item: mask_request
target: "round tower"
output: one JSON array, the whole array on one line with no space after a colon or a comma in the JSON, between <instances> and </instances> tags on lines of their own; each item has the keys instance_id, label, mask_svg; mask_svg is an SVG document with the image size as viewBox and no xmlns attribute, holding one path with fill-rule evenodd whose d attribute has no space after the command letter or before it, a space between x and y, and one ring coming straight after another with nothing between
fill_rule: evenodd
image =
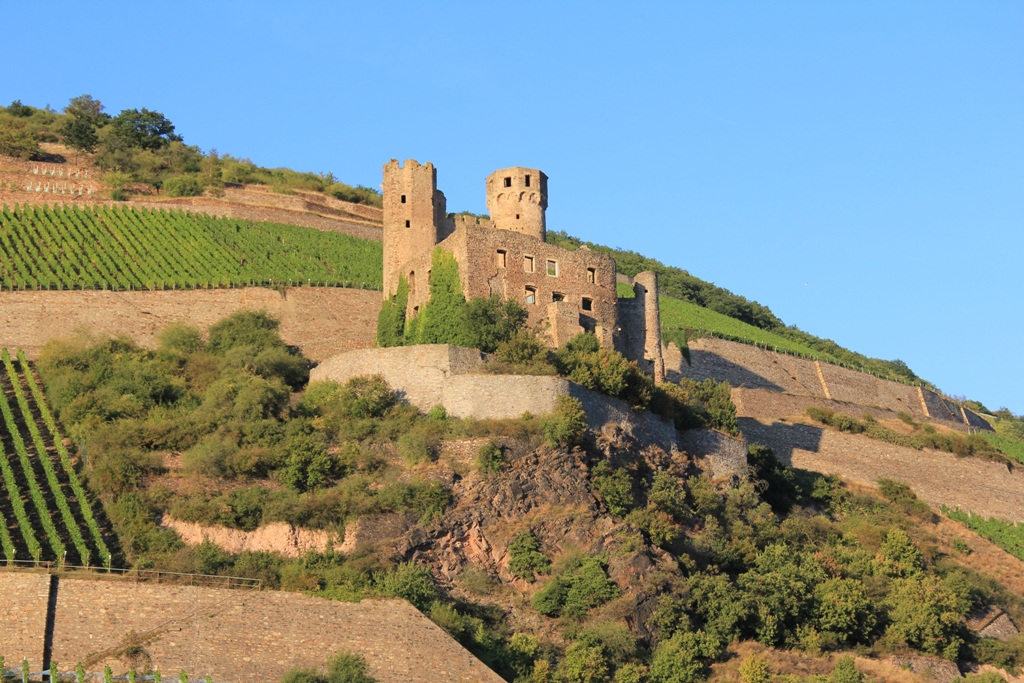
<instances>
[{"instance_id":1,"label":"round tower","mask_svg":"<svg viewBox=\"0 0 1024 683\"><path fill-rule=\"evenodd\" d=\"M544 240L546 232L547 185L548 177L540 170L521 167L513 167L494 171L486 180L486 204L495 228L527 234Z\"/></svg>"}]
</instances>

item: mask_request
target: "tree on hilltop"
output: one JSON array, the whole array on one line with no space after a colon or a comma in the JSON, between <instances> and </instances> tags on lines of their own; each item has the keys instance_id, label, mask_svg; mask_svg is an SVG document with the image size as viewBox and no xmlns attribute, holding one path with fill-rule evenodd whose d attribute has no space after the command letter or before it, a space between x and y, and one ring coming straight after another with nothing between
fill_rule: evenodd
<instances>
[{"instance_id":1,"label":"tree on hilltop","mask_svg":"<svg viewBox=\"0 0 1024 683\"><path fill-rule=\"evenodd\" d=\"M108 114L104 113L105 107L99 100L95 99L89 94L85 94L71 98L68 105L64 108L63 112L72 117L90 122L93 126L101 127L112 118Z\"/></svg>"},{"instance_id":2,"label":"tree on hilltop","mask_svg":"<svg viewBox=\"0 0 1024 683\"><path fill-rule=\"evenodd\" d=\"M94 125L88 118L70 117L65 122L60 129L61 138L66 145L76 151L75 162L77 166L79 153L90 153L96 150L99 139Z\"/></svg>"},{"instance_id":3,"label":"tree on hilltop","mask_svg":"<svg viewBox=\"0 0 1024 683\"><path fill-rule=\"evenodd\" d=\"M140 110L134 109L125 109L113 119L111 123L112 135L121 140L129 147L136 147L144 149L155 150L168 146L172 142L182 142L182 137L174 133L175 126L161 113L144 108Z\"/></svg>"}]
</instances>

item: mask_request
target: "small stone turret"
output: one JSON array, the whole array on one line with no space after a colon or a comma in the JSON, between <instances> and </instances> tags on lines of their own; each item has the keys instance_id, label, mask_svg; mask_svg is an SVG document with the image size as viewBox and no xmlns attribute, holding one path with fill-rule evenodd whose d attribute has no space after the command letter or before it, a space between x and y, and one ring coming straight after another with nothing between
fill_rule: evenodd
<instances>
[{"instance_id":1,"label":"small stone turret","mask_svg":"<svg viewBox=\"0 0 1024 683\"><path fill-rule=\"evenodd\" d=\"M525 234L544 240L546 235L547 176L539 170L520 167L513 167L495 171L486 180L486 205L495 228Z\"/></svg>"},{"instance_id":2,"label":"small stone turret","mask_svg":"<svg viewBox=\"0 0 1024 683\"><path fill-rule=\"evenodd\" d=\"M410 158L403 167L397 160L390 160L383 168L383 240L384 244L383 287L384 298L388 298L395 293L403 265L424 254L429 254L440 239L446 222L446 201L443 194L437 190L436 170L431 163L421 164Z\"/></svg>"}]
</instances>

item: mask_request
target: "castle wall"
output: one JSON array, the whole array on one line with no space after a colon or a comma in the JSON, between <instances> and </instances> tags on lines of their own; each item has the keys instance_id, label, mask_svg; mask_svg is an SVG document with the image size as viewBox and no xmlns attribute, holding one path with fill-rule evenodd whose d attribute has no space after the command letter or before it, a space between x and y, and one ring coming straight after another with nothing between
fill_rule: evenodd
<instances>
[{"instance_id":1,"label":"castle wall","mask_svg":"<svg viewBox=\"0 0 1024 683\"><path fill-rule=\"evenodd\" d=\"M208 674L215 680L244 683L279 680L288 669L298 666L322 667L341 648L366 657L371 674L383 683L472 682L501 683L497 676L409 603L398 600L366 600L356 603L337 602L288 592L233 590L115 580L61 578L56 583L52 657L65 671L79 661L99 660L87 670L97 671L109 663L115 675L126 674L129 665L113 656L131 632L141 637L144 657L169 680L184 668L193 680ZM40 645L44 639L46 606L50 575L0 571L0 591L5 596L3 608L11 614L42 615L32 625L31 646L40 652L28 661L35 672L42 665ZM0 649L8 658L8 666L16 665L25 641L7 620L0 632Z\"/></svg>"},{"instance_id":2,"label":"castle wall","mask_svg":"<svg viewBox=\"0 0 1024 683\"><path fill-rule=\"evenodd\" d=\"M779 410L775 416L801 413L808 404L828 407L858 417L877 408L889 416L903 411L918 419L927 419L960 430L968 428L990 430L991 426L981 418L929 390L879 378L869 374L830 364L774 352L750 345L713 338L702 338L689 341L692 364L688 364L673 344L664 351L668 379L673 382L684 376L699 381L709 378L730 383L734 389L757 389L800 397L814 397L815 401L780 398L772 399L778 407L770 408L767 398L759 398L760 412L753 415L767 418L766 410Z\"/></svg>"},{"instance_id":3,"label":"castle wall","mask_svg":"<svg viewBox=\"0 0 1024 683\"><path fill-rule=\"evenodd\" d=\"M808 425L762 419L740 418L740 428L748 442L768 445L785 465L838 476L847 481L873 487L884 477L907 483L921 499L933 506L946 505L1013 522L1024 522L1024 475L1017 469L1011 471L1004 464L973 458L963 458L941 451L904 448L859 435L846 434L816 425Z\"/></svg>"},{"instance_id":4,"label":"castle wall","mask_svg":"<svg viewBox=\"0 0 1024 683\"><path fill-rule=\"evenodd\" d=\"M658 306L657 291L657 274L651 271L638 274L631 282L635 294L634 298L618 299L616 348L628 359L637 361L643 370L654 376L655 382L659 383L665 380L666 376L661 339L660 312Z\"/></svg>"},{"instance_id":5,"label":"castle wall","mask_svg":"<svg viewBox=\"0 0 1024 683\"><path fill-rule=\"evenodd\" d=\"M349 352L323 362L311 371L311 381L331 380L343 383L354 377L381 374L401 398L425 412L437 405L443 405L450 416L464 418L489 419L520 418L525 412L541 416L555 410L558 395L567 394L581 400L591 429L598 430L608 423L618 424L646 442L657 444L670 451L676 444L676 428L648 412L636 413L623 401L599 394L560 377L481 374L482 357L479 351L448 345L420 345L411 347L378 348Z\"/></svg>"},{"instance_id":6,"label":"castle wall","mask_svg":"<svg viewBox=\"0 0 1024 683\"><path fill-rule=\"evenodd\" d=\"M285 288L282 293L266 288L251 288L172 291L26 291L0 292L0 347L23 348L30 358L37 357L47 340L69 336L80 328L97 335L127 335L146 347L155 347L157 331L172 323L181 322L204 328L239 310L263 310L281 320L281 336L287 344L298 346L311 360L320 360L350 349L372 346L375 340L377 315L381 304L379 292L372 290L297 287Z\"/></svg>"}]
</instances>

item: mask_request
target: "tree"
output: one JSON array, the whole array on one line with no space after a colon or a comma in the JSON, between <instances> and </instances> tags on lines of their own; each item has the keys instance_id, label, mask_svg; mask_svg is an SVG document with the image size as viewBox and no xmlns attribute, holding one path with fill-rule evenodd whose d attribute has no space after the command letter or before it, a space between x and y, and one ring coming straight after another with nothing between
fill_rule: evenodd
<instances>
[{"instance_id":1,"label":"tree","mask_svg":"<svg viewBox=\"0 0 1024 683\"><path fill-rule=\"evenodd\" d=\"M494 353L500 344L509 340L525 325L529 313L514 300L501 301L500 297L494 295L490 297L480 297L471 299L468 303L466 315L472 346L488 353Z\"/></svg>"},{"instance_id":2,"label":"tree","mask_svg":"<svg viewBox=\"0 0 1024 683\"><path fill-rule=\"evenodd\" d=\"M25 126L23 122L15 120L0 121L0 154L27 160L38 150L38 145L35 139Z\"/></svg>"},{"instance_id":3,"label":"tree","mask_svg":"<svg viewBox=\"0 0 1024 683\"><path fill-rule=\"evenodd\" d=\"M90 153L95 151L99 139L94 126L90 119L84 118L72 117L67 119L60 129L61 136L65 144L76 151L76 165L78 161L78 153Z\"/></svg>"},{"instance_id":4,"label":"tree","mask_svg":"<svg viewBox=\"0 0 1024 683\"><path fill-rule=\"evenodd\" d=\"M94 99L91 95L85 94L70 99L69 103L64 109L64 113L74 118L87 121L97 127L101 127L111 118L108 114L104 113L105 106L98 100Z\"/></svg>"},{"instance_id":5,"label":"tree","mask_svg":"<svg viewBox=\"0 0 1024 683\"><path fill-rule=\"evenodd\" d=\"M174 133L175 127L163 114L144 108L140 110L133 109L123 110L111 123L113 135L121 140L130 147L154 150L164 147L175 141L182 142L182 137Z\"/></svg>"},{"instance_id":6,"label":"tree","mask_svg":"<svg viewBox=\"0 0 1024 683\"><path fill-rule=\"evenodd\" d=\"M34 112L34 108L23 104L20 100L15 100L7 107L7 111L13 116L21 118L30 117Z\"/></svg>"}]
</instances>

